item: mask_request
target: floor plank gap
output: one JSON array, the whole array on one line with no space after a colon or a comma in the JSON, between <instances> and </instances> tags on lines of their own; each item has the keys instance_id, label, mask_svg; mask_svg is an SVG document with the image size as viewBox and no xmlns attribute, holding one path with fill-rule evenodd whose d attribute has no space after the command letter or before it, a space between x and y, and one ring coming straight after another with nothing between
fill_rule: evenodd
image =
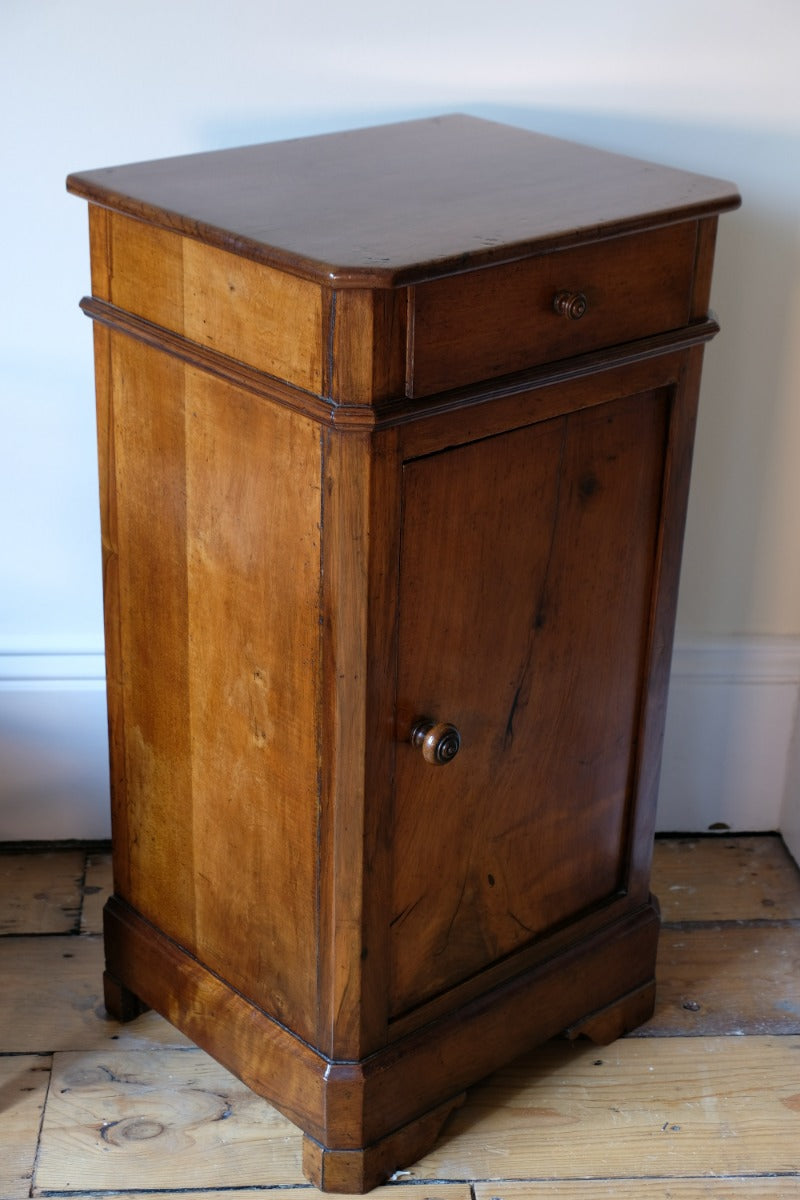
<instances>
[{"instance_id":1,"label":"floor plank gap","mask_svg":"<svg viewBox=\"0 0 800 1200\"><path fill-rule=\"evenodd\" d=\"M800 930L800 918L784 918L780 919L762 918L727 920L712 919L705 920L661 921L661 931L674 931L681 932L695 930L702 930L721 931L731 929L793 929Z\"/></svg>"}]
</instances>

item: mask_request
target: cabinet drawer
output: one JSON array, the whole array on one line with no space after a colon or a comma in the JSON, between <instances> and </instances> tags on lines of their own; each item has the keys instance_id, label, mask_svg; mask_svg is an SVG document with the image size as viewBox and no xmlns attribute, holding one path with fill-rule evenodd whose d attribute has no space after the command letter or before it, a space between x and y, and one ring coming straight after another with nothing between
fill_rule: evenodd
<instances>
[{"instance_id":1,"label":"cabinet drawer","mask_svg":"<svg viewBox=\"0 0 800 1200\"><path fill-rule=\"evenodd\" d=\"M412 289L409 329L408 394L415 398L680 327L687 322L690 309L697 235L697 223L688 222L630 235L427 282ZM572 314L556 311L555 300L561 293L567 305L575 298Z\"/></svg>"}]
</instances>

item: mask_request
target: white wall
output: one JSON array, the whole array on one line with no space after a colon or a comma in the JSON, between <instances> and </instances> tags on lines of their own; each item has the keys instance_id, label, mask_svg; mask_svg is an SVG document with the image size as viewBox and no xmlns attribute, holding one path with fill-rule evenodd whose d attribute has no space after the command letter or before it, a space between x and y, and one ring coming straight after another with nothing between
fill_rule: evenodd
<instances>
[{"instance_id":1,"label":"white wall","mask_svg":"<svg viewBox=\"0 0 800 1200\"><path fill-rule=\"evenodd\" d=\"M798 707L797 640L800 636L800 470L800 71L800 7L795 0L572 0L567 6L528 0L408 0L402 5L377 5L371 0L227 0L140 0L134 5L112 0L4 0L0 6L0 146L5 184L0 193L0 228L4 230L0 300L0 837L94 836L105 828L100 599L90 326L76 306L89 284L85 205L63 192L67 171L447 111L467 111L735 180L744 194L744 209L722 219L713 300L724 329L707 356L679 617L681 643L689 648L680 687L674 690L666 754L663 822L702 826L711 810L726 821L730 693L720 709L690 664L699 645L724 641L736 663L740 639L748 646L744 675L725 668L723 688L751 687L759 645L785 648L775 746L763 728L737 728L736 745L784 758L764 804L743 817L736 801L728 822L800 824L797 773L788 772L785 743ZM709 730L711 765L672 769L686 754L685 713ZM685 803L694 786L706 799Z\"/></svg>"}]
</instances>

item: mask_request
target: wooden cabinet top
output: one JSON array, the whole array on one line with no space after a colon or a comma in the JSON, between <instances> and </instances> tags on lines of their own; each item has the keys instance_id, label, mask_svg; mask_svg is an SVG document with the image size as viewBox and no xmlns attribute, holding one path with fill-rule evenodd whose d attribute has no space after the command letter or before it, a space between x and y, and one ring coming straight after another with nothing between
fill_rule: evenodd
<instances>
[{"instance_id":1,"label":"wooden cabinet top","mask_svg":"<svg viewBox=\"0 0 800 1200\"><path fill-rule=\"evenodd\" d=\"M68 189L92 202L328 286L393 287L526 257L532 254L717 213L738 206L740 199L733 184L468 116L454 115L76 173L67 180Z\"/></svg>"}]
</instances>

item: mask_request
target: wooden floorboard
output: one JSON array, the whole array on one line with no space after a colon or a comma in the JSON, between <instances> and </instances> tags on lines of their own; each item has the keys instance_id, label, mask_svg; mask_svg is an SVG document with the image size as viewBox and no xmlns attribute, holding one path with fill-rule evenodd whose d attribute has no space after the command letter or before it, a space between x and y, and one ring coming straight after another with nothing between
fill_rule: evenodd
<instances>
[{"instance_id":1,"label":"wooden floorboard","mask_svg":"<svg viewBox=\"0 0 800 1200\"><path fill-rule=\"evenodd\" d=\"M80 929L83 934L102 934L102 912L104 904L112 893L111 854L91 854L87 855Z\"/></svg>"},{"instance_id":2,"label":"wooden floorboard","mask_svg":"<svg viewBox=\"0 0 800 1200\"><path fill-rule=\"evenodd\" d=\"M147 1051L60 1054L55 1056L51 1089L42 1134L35 1184L40 1191L81 1188L87 1190L164 1189L302 1184L300 1135L289 1122L201 1051L162 1050L157 1055Z\"/></svg>"},{"instance_id":3,"label":"wooden floorboard","mask_svg":"<svg viewBox=\"0 0 800 1200\"><path fill-rule=\"evenodd\" d=\"M603 1178L636 1174L646 1177L673 1177L760 1175L798 1171L798 1133L800 1129L800 1038L653 1038L620 1040L611 1047L550 1043L470 1091L466 1105L455 1114L438 1146L413 1170L416 1178L518 1179Z\"/></svg>"},{"instance_id":4,"label":"wooden floorboard","mask_svg":"<svg viewBox=\"0 0 800 1200\"><path fill-rule=\"evenodd\" d=\"M0 935L21 933L32 934L72 933L79 927L82 897L81 892L86 854L77 850L36 854L0 854Z\"/></svg>"},{"instance_id":5,"label":"wooden floorboard","mask_svg":"<svg viewBox=\"0 0 800 1200\"><path fill-rule=\"evenodd\" d=\"M26 1055L0 1058L0 1196L5 1200L19 1200L30 1195L40 1127L50 1076L51 1061L49 1056Z\"/></svg>"},{"instance_id":6,"label":"wooden floorboard","mask_svg":"<svg viewBox=\"0 0 800 1200\"><path fill-rule=\"evenodd\" d=\"M191 1188L177 1192L151 1191L125 1191L105 1194L110 1200L269 1200L270 1196L277 1200L320 1200L323 1194L306 1184L302 1186L283 1186L278 1189L252 1188L197 1189ZM470 1187L465 1184L427 1184L423 1186L395 1183L374 1189L369 1195L376 1200L419 1200L473 1200ZM105 1193L94 1191L61 1193L71 1200L98 1200Z\"/></svg>"},{"instance_id":7,"label":"wooden floorboard","mask_svg":"<svg viewBox=\"0 0 800 1200\"><path fill-rule=\"evenodd\" d=\"M736 1178L684 1180L665 1179L618 1179L579 1181L567 1181L503 1182L499 1184L476 1184L474 1188L475 1200L798 1200L800 1196L800 1179L783 1177L772 1178L758 1176L750 1178Z\"/></svg>"},{"instance_id":8,"label":"wooden floorboard","mask_svg":"<svg viewBox=\"0 0 800 1200\"><path fill-rule=\"evenodd\" d=\"M0 1053L26 1053L100 1049L111 1044L132 1049L191 1045L186 1038L156 1014L149 1012L131 1024L122 1026L107 1016L102 1001L103 948L100 937L74 937L67 938L17 937L0 940Z\"/></svg>"},{"instance_id":9,"label":"wooden floorboard","mask_svg":"<svg viewBox=\"0 0 800 1200\"><path fill-rule=\"evenodd\" d=\"M662 919L665 923L685 921L730 921L800 919L800 886L797 866L792 860L781 839L775 836L657 839L655 849L651 885L660 902Z\"/></svg>"},{"instance_id":10,"label":"wooden floorboard","mask_svg":"<svg viewBox=\"0 0 800 1200\"><path fill-rule=\"evenodd\" d=\"M374 1195L400 1200L553 1200L800 1200L800 873L778 837L662 839L656 844L653 887L663 906L656 1011L651 1023L610 1047L553 1041L472 1089L431 1153ZM101 1004L102 906L111 889L110 855L69 849L0 857L0 1200L50 1196L80 1200L260 1200L274 1189L297 1200L317 1196L300 1172L301 1135L294 1127L152 1012L123 1027L108 1019Z\"/></svg>"},{"instance_id":11,"label":"wooden floorboard","mask_svg":"<svg viewBox=\"0 0 800 1200\"><path fill-rule=\"evenodd\" d=\"M662 929L658 950L656 1011L653 1019L635 1032L633 1036L718 1035L800 1034L800 925L771 927L722 927L695 929Z\"/></svg>"}]
</instances>

